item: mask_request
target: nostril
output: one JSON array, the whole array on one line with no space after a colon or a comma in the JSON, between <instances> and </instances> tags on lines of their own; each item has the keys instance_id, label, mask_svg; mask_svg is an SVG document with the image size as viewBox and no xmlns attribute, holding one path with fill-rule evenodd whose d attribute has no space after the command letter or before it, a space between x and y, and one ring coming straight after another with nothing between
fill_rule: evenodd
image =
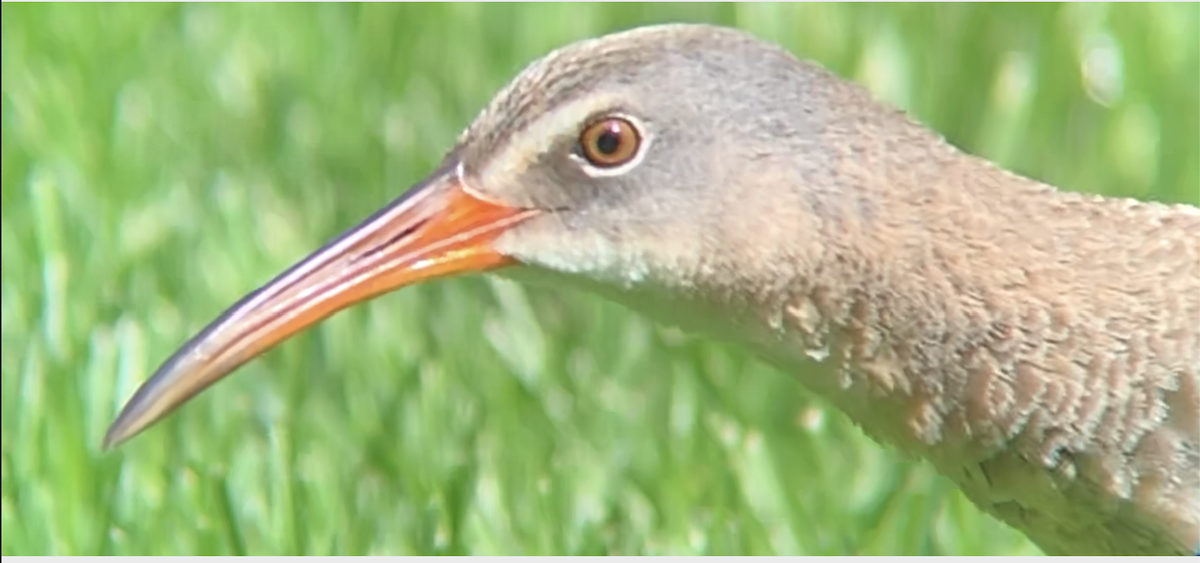
<instances>
[{"instance_id":1,"label":"nostril","mask_svg":"<svg viewBox=\"0 0 1200 563\"><path fill-rule=\"evenodd\" d=\"M390 246L408 237L414 233L428 222L428 219L423 219L407 226L398 233L387 240L380 248Z\"/></svg>"},{"instance_id":2,"label":"nostril","mask_svg":"<svg viewBox=\"0 0 1200 563\"><path fill-rule=\"evenodd\" d=\"M361 260L369 258L398 243L409 237L428 223L428 219L422 219L406 226L401 230L383 242L372 247L352 259L351 263L357 262Z\"/></svg>"}]
</instances>

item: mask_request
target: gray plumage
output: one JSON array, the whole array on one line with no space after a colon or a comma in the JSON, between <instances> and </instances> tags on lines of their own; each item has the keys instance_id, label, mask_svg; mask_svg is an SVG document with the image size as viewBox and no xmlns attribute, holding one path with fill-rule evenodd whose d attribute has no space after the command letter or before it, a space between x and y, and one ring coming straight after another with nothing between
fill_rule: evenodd
<instances>
[{"instance_id":1,"label":"gray plumage","mask_svg":"<svg viewBox=\"0 0 1200 563\"><path fill-rule=\"evenodd\" d=\"M1021 531L1049 553L1192 554L1200 543L1200 209L1062 192L964 153L860 88L744 33L709 26L673 25L638 29L568 46L531 65L504 89L463 135L450 158L461 161L471 190L505 204L556 210L511 228L496 244L524 266L500 274L535 282L564 283L595 291L666 322L748 345L845 411L873 438L930 461L979 507ZM611 112L639 119L647 136L642 160L617 175L588 175L570 158L583 120Z\"/></svg>"},{"instance_id":2,"label":"gray plumage","mask_svg":"<svg viewBox=\"0 0 1200 563\"><path fill-rule=\"evenodd\" d=\"M745 344L829 400L876 439L932 463L982 509L1022 531L1050 554L1183 554L1200 548L1200 209L1073 194L1009 173L961 151L860 88L744 33L709 26L673 25L638 29L568 46L531 65L501 92L461 137L440 168L410 191L231 307L169 358L127 403L104 437L106 447L126 441L259 354L338 311L393 289L446 275L485 270L531 282L583 288L688 330Z\"/></svg>"}]
</instances>

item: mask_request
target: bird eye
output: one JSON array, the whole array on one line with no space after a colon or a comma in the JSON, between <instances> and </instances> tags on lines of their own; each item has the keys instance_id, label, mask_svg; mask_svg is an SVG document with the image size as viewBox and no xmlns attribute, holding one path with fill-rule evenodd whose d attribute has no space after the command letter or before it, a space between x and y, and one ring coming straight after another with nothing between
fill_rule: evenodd
<instances>
[{"instance_id":1,"label":"bird eye","mask_svg":"<svg viewBox=\"0 0 1200 563\"><path fill-rule=\"evenodd\" d=\"M629 121L623 118L609 117L592 123L586 126L580 137L579 141L584 157L592 164L598 167L614 167L627 163L636 155L641 143L641 137L636 127Z\"/></svg>"}]
</instances>

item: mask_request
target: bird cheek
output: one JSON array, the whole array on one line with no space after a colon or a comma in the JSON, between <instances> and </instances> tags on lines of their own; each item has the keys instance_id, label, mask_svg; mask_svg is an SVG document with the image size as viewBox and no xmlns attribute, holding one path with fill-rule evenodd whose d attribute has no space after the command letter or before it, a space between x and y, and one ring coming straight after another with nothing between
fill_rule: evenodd
<instances>
[{"instance_id":1,"label":"bird cheek","mask_svg":"<svg viewBox=\"0 0 1200 563\"><path fill-rule=\"evenodd\" d=\"M486 199L519 208L549 210L567 209L574 207L579 196L579 181L561 178L557 170L544 158L518 163L493 162L476 172L468 167L465 173L465 183L470 191L477 193Z\"/></svg>"},{"instance_id":2,"label":"bird cheek","mask_svg":"<svg viewBox=\"0 0 1200 563\"><path fill-rule=\"evenodd\" d=\"M643 261L620 241L602 230L586 228L577 218L554 213L529 220L509 230L494 241L493 248L498 252L515 259L522 265L546 272L577 278L606 285L628 286L643 277L646 269Z\"/></svg>"}]
</instances>

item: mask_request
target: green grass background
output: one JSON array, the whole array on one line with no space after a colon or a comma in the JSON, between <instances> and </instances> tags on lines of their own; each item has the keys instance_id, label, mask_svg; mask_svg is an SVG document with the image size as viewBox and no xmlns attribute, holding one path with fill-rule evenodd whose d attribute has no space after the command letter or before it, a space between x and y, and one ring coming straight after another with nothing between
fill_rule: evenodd
<instances>
[{"instance_id":1,"label":"green grass background","mask_svg":"<svg viewBox=\"0 0 1200 563\"><path fill-rule=\"evenodd\" d=\"M7 5L3 4L2 274L3 466L2 553L9 554L268 554L541 553L1038 554L1019 534L979 513L929 468L876 445L790 379L732 347L691 339L586 294L535 290L480 276L407 289L333 318L240 371L152 430L112 454L100 451L101 435L125 399L180 343L241 296L405 189L426 172L491 95L527 62L566 41L651 22L704 21L737 24L869 86L969 150L1065 189L1197 204L1200 12L1196 5L117 5Z\"/></svg>"}]
</instances>

